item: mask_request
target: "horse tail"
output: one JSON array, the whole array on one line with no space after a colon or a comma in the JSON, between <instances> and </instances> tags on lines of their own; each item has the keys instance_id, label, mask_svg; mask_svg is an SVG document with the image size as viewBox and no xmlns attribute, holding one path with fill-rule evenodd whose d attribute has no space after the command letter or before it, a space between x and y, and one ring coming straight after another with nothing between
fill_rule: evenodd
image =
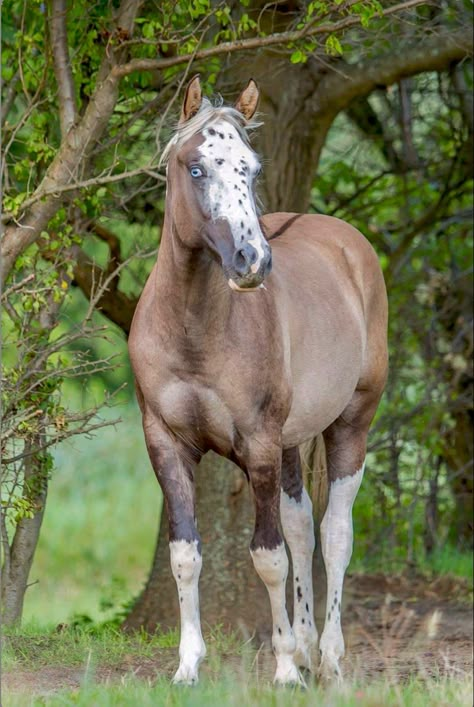
<instances>
[{"instance_id":1,"label":"horse tail","mask_svg":"<svg viewBox=\"0 0 474 707\"><path fill-rule=\"evenodd\" d=\"M321 433L299 447L302 467L303 481L305 487L313 503L313 512L319 525L322 519L326 509L328 501L328 481L326 451L323 436Z\"/></svg>"}]
</instances>

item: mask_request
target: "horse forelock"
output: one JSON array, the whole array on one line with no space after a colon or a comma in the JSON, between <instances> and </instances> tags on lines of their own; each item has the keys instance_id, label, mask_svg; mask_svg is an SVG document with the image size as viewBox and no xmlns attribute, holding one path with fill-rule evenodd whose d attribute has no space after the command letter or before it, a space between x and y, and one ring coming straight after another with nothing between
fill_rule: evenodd
<instances>
[{"instance_id":1,"label":"horse forelock","mask_svg":"<svg viewBox=\"0 0 474 707\"><path fill-rule=\"evenodd\" d=\"M184 123L177 125L174 134L165 147L160 159L160 166L166 164L169 160L171 153L174 148L179 148L185 143L200 132L205 128L211 126L221 120L225 120L235 127L240 137L246 145L250 146L249 135L250 131L260 126L262 123L254 119L248 120L236 109L230 106L223 106L221 101L214 105L209 99L204 98L200 108L196 115Z\"/></svg>"}]
</instances>

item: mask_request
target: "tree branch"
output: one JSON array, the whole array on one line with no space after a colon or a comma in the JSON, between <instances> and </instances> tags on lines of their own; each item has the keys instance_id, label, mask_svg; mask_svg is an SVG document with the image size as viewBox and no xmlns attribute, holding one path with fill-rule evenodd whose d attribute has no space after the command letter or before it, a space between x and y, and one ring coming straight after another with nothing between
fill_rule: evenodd
<instances>
[{"instance_id":1,"label":"tree branch","mask_svg":"<svg viewBox=\"0 0 474 707\"><path fill-rule=\"evenodd\" d=\"M24 211L40 201L44 201L46 197L52 197L57 198L61 195L73 191L114 183L135 177L145 175L158 181L165 182L167 178L156 171L160 167L157 165L150 165L114 174L99 175L85 180L73 180L68 183L51 186L44 185L44 179L40 186L32 195L23 202L22 207ZM11 213L7 212L0 217L1 222L7 223L14 220Z\"/></svg>"},{"instance_id":2,"label":"tree branch","mask_svg":"<svg viewBox=\"0 0 474 707\"><path fill-rule=\"evenodd\" d=\"M4 282L19 255L30 245L35 242L62 204L62 199L56 195L65 187L75 182L83 169L93 149L103 133L114 110L118 97L118 88L119 80L110 69L113 63L122 60L125 50L111 48L105 55L98 73L96 88L83 116L78 124L72 127L64 137L57 153L39 186L31 197L35 201L19 224L7 228L2 239L1 260L1 275ZM115 18L115 25L122 30L132 34L135 16L142 0L123 0Z\"/></svg>"},{"instance_id":3,"label":"tree branch","mask_svg":"<svg viewBox=\"0 0 474 707\"><path fill-rule=\"evenodd\" d=\"M73 250L73 256L75 261L74 272L74 281L81 289L89 301L97 290L98 284L102 283L100 289L100 295L97 299L96 308L100 311L111 321L121 328L128 337L133 316L138 300L128 296L118 289L115 278L119 275L115 267L116 276L112 273L103 271L100 267L93 263L83 250L76 246ZM103 283L108 281L115 284L104 288Z\"/></svg>"},{"instance_id":4,"label":"tree branch","mask_svg":"<svg viewBox=\"0 0 474 707\"><path fill-rule=\"evenodd\" d=\"M378 87L392 85L402 78L429 71L436 72L446 70L452 64L473 54L473 27L464 27L458 30L439 32L430 36L426 39L405 47L397 47L395 51L384 56L377 55L371 60L351 65L345 65L346 80L342 82L340 76L333 73L324 77L318 87L316 100L319 112L336 113L346 108L355 98L367 95Z\"/></svg>"},{"instance_id":5,"label":"tree branch","mask_svg":"<svg viewBox=\"0 0 474 707\"><path fill-rule=\"evenodd\" d=\"M51 43L54 62L54 71L58 87L59 111L62 137L66 136L69 131L73 126L75 122L77 114L77 109L72 72L68 51L66 21L67 11L67 0L53 0L52 4L51 27Z\"/></svg>"},{"instance_id":6,"label":"tree branch","mask_svg":"<svg viewBox=\"0 0 474 707\"><path fill-rule=\"evenodd\" d=\"M124 77L135 71L158 71L186 63L194 59L195 61L225 54L283 44L293 43L305 38L335 33L354 27L362 26L360 16L351 16L337 22L320 25L316 25L312 22L299 30L273 33L267 36L261 36L221 43L215 46L193 53L157 59L133 59L128 63L115 66L112 71L115 76ZM406 1L385 9L379 15L385 17L426 3L426 0L406 0Z\"/></svg>"}]
</instances>

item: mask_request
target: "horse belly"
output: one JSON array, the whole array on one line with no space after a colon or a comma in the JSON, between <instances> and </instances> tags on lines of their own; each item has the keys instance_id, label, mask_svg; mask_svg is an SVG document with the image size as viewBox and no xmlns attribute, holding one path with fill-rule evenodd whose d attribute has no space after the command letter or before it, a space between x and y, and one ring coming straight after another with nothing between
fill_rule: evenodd
<instances>
[{"instance_id":1,"label":"horse belly","mask_svg":"<svg viewBox=\"0 0 474 707\"><path fill-rule=\"evenodd\" d=\"M293 395L291 409L283 429L283 445L285 449L301 444L324 430L340 415L350 402L358 382L362 365L362 345L352 346L334 353L333 357L322 360L316 356L312 357L313 366L303 375L297 368L293 372Z\"/></svg>"}]
</instances>

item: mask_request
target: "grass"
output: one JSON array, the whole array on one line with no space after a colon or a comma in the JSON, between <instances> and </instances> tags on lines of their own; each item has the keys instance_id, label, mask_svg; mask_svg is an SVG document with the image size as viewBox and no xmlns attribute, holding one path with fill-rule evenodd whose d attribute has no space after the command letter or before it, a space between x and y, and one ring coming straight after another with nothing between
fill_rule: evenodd
<instances>
[{"instance_id":1,"label":"grass","mask_svg":"<svg viewBox=\"0 0 474 707\"><path fill-rule=\"evenodd\" d=\"M417 680L403 686L392 685L385 683L376 683L369 686L355 683L341 689L324 691L316 686L303 691L286 688L274 688L270 685L260 685L246 681L236 681L224 675L218 680L204 680L195 688L174 688L167 680L159 679L147 684L130 676L113 685L99 685L89 684L89 678L85 675L85 683L80 689L63 691L55 695L39 697L32 697L25 695L11 695L4 700L4 707L46 706L119 707L207 707L212 704L227 707L248 707L255 705L262 707L308 707L313 704L322 707L424 707L469 707L472 703L472 682L469 678L459 679L445 679L428 683Z\"/></svg>"},{"instance_id":2,"label":"grass","mask_svg":"<svg viewBox=\"0 0 474 707\"><path fill-rule=\"evenodd\" d=\"M200 684L195 688L177 688L170 685L169 677L175 668L178 639L177 632L157 633L153 636L137 634L129 637L109 627L70 627L46 634L37 626L31 624L21 630L8 630L5 635L4 668L9 673L14 666L17 671L27 670L29 674L46 670L48 681L37 694L32 694L26 683L4 695L3 707L15 707L49 705L64 705L144 707L162 705L185 707L203 707L209 705L240 707L251 705L275 707L318 705L322 707L366 707L395 706L418 707L447 705L465 707L472 704L472 679L468 675L445 676L427 680L420 678L406 680L404 684L396 684L387 679L370 683L355 680L338 689L325 689L310 683L307 690L272 687L267 674L259 672L256 668L257 652L248 643L244 643L234 634L224 633L218 628L205 634L209 654L202 668ZM81 686L74 688L58 689L70 674ZM137 676L138 667L147 667L147 673ZM59 671L54 672L54 666L59 666Z\"/></svg>"},{"instance_id":3,"label":"grass","mask_svg":"<svg viewBox=\"0 0 474 707\"><path fill-rule=\"evenodd\" d=\"M128 679L115 686L92 686L50 697L39 698L13 697L4 701L5 707L21 707L46 705L96 707L138 707L174 706L187 707L206 707L213 705L236 707L256 705L260 707L277 707L318 705L322 707L392 707L420 707L455 706L464 707L469 704L471 685L455 681L446 683L428 691L423 684L415 684L401 688L378 685L363 687L326 694L317 689L299 692L283 689L276 691L270 687L243 686L231 681L204 684L196 688L173 689L168 683L159 682L151 687L132 679Z\"/></svg>"},{"instance_id":4,"label":"grass","mask_svg":"<svg viewBox=\"0 0 474 707\"><path fill-rule=\"evenodd\" d=\"M429 558L420 558L419 564L422 571L431 572L437 575L451 575L468 579L472 585L474 574L474 569L472 553L466 551L462 551L449 545L444 546L436 549Z\"/></svg>"},{"instance_id":5,"label":"grass","mask_svg":"<svg viewBox=\"0 0 474 707\"><path fill-rule=\"evenodd\" d=\"M31 623L19 629L4 629L4 642L2 654L2 666L5 671L16 669L40 670L45 667L58 664L65 668L82 666L93 657L94 664L104 664L110 667L116 667L126 658L151 658L157 649L177 649L179 638L177 630L151 636L143 634L128 635L111 626L68 626L58 630L46 632L37 624Z\"/></svg>"}]
</instances>

